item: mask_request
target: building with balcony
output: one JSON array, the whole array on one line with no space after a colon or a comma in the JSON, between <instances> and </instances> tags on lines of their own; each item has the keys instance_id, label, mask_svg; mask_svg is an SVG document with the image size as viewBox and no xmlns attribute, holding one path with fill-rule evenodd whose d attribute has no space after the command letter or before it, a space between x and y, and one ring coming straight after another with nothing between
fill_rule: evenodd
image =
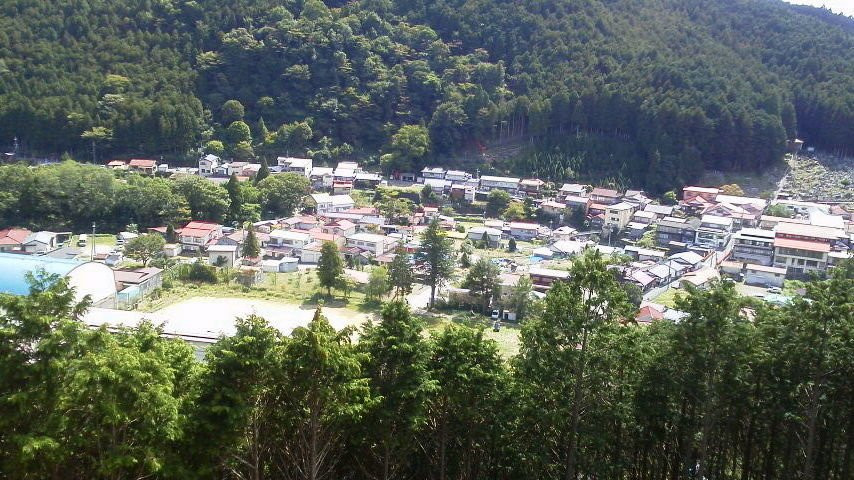
<instances>
[{"instance_id":1,"label":"building with balcony","mask_svg":"<svg viewBox=\"0 0 854 480\"><path fill-rule=\"evenodd\" d=\"M773 231L753 228L745 228L734 234L733 239L734 239L731 257L733 260L750 263L755 265L770 266L773 264L774 252L774 241L775 235Z\"/></svg>"}]
</instances>

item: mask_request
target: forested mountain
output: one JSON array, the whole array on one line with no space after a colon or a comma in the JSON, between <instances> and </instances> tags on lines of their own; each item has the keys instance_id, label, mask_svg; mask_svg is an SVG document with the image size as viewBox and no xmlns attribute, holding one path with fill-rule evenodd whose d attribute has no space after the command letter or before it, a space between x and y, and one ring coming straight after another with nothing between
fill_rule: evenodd
<instances>
[{"instance_id":1,"label":"forested mountain","mask_svg":"<svg viewBox=\"0 0 854 480\"><path fill-rule=\"evenodd\" d=\"M461 150L474 151L492 141L510 141L531 145L524 161L496 167L530 171L545 157L568 168L550 169L554 181L571 174L620 178L659 191L695 177L704 169L761 169L780 157L786 137L798 136L822 149L852 152L854 140L854 20L773 0L524 0L306 1L61 0L54 2L15 0L0 4L0 144L9 144L16 135L27 150L41 152L84 151L92 138L106 154L181 155L206 143L208 150L238 157L275 153L308 154L323 162L334 157L383 158L386 170L414 169L428 161L450 162ZM418 126L395 138L402 125Z\"/></svg>"}]
</instances>

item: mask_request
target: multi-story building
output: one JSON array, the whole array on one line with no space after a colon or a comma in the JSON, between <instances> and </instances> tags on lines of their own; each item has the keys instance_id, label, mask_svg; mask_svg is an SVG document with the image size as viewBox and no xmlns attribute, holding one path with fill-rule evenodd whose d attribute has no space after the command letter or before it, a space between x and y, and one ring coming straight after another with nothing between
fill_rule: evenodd
<instances>
[{"instance_id":1,"label":"multi-story building","mask_svg":"<svg viewBox=\"0 0 854 480\"><path fill-rule=\"evenodd\" d=\"M395 238L377 234L365 233L357 233L347 237L345 245L348 248L357 248L361 250L365 250L376 256L381 255L394 249L398 242Z\"/></svg>"},{"instance_id":2,"label":"multi-story building","mask_svg":"<svg viewBox=\"0 0 854 480\"><path fill-rule=\"evenodd\" d=\"M732 259L757 265L770 266L773 264L774 252L774 241L775 235L773 231L753 228L745 228L734 234L734 238L733 249L731 255Z\"/></svg>"},{"instance_id":3,"label":"multi-story building","mask_svg":"<svg viewBox=\"0 0 854 480\"><path fill-rule=\"evenodd\" d=\"M716 249L722 249L729 243L732 233L733 220L731 218L712 215L703 215L701 219L700 225L696 232L695 241L696 244L704 247Z\"/></svg>"},{"instance_id":4,"label":"multi-story building","mask_svg":"<svg viewBox=\"0 0 854 480\"><path fill-rule=\"evenodd\" d=\"M353 208L355 204L354 200L348 195L330 195L327 193L317 193L309 196L307 202L310 206L314 207L317 214L320 215L333 212L339 212Z\"/></svg>"},{"instance_id":5,"label":"multi-story building","mask_svg":"<svg viewBox=\"0 0 854 480\"><path fill-rule=\"evenodd\" d=\"M522 222L512 222L509 224L510 236L516 239L529 241L537 237L539 230L539 226L538 224Z\"/></svg>"},{"instance_id":6,"label":"multi-story building","mask_svg":"<svg viewBox=\"0 0 854 480\"><path fill-rule=\"evenodd\" d=\"M220 165L221 161L220 157L212 154L207 154L199 160L198 165L198 172L200 176L208 177L209 176L214 175L216 168Z\"/></svg>"},{"instance_id":7,"label":"multi-story building","mask_svg":"<svg viewBox=\"0 0 854 480\"><path fill-rule=\"evenodd\" d=\"M533 285L533 289L542 292L550 290L555 283L559 281L563 281L568 279L570 275L569 271L531 267L529 271L530 280Z\"/></svg>"},{"instance_id":8,"label":"multi-story building","mask_svg":"<svg viewBox=\"0 0 854 480\"><path fill-rule=\"evenodd\" d=\"M481 190L488 191L494 189L504 190L512 193L517 191L520 183L520 179L511 177L487 176L485 175L480 177L479 182Z\"/></svg>"},{"instance_id":9,"label":"multi-story building","mask_svg":"<svg viewBox=\"0 0 854 480\"><path fill-rule=\"evenodd\" d=\"M421 176L425 179L437 179L444 180L446 173L445 169L438 167L424 167L421 172Z\"/></svg>"},{"instance_id":10,"label":"multi-story building","mask_svg":"<svg viewBox=\"0 0 854 480\"><path fill-rule=\"evenodd\" d=\"M222 226L218 224L210 222L191 221L178 231L179 240L184 250L193 251L203 250L209 245L216 243L223 235Z\"/></svg>"},{"instance_id":11,"label":"multi-story building","mask_svg":"<svg viewBox=\"0 0 854 480\"><path fill-rule=\"evenodd\" d=\"M520 181L520 189L524 192L529 195L538 195L541 191L545 184L545 182L536 178L531 179L524 179Z\"/></svg>"},{"instance_id":12,"label":"multi-story building","mask_svg":"<svg viewBox=\"0 0 854 480\"><path fill-rule=\"evenodd\" d=\"M657 241L660 246L669 246L674 242L680 244L688 244L694 242L699 221L673 217L666 217L658 222L657 235Z\"/></svg>"},{"instance_id":13,"label":"multi-story building","mask_svg":"<svg viewBox=\"0 0 854 480\"><path fill-rule=\"evenodd\" d=\"M632 215L637 207L637 205L626 202L620 202L615 204L607 206L605 210L604 225L616 228L618 230L623 230L630 221L631 221Z\"/></svg>"},{"instance_id":14,"label":"multi-story building","mask_svg":"<svg viewBox=\"0 0 854 480\"><path fill-rule=\"evenodd\" d=\"M590 197L593 202L606 205L612 205L618 203L620 200L621 195L617 190L602 188L594 188L590 193Z\"/></svg>"},{"instance_id":15,"label":"multi-story building","mask_svg":"<svg viewBox=\"0 0 854 480\"><path fill-rule=\"evenodd\" d=\"M455 183L462 183L467 181L471 179L472 175L468 172L456 170L448 170L445 174L444 179L448 180Z\"/></svg>"},{"instance_id":16,"label":"multi-story building","mask_svg":"<svg viewBox=\"0 0 854 480\"><path fill-rule=\"evenodd\" d=\"M306 177L308 177L312 174L313 163L312 159L308 158L284 157L277 157L277 163L281 168L281 172L297 173Z\"/></svg>"},{"instance_id":17,"label":"multi-story building","mask_svg":"<svg viewBox=\"0 0 854 480\"><path fill-rule=\"evenodd\" d=\"M830 253L835 242L844 236L844 231L835 228L795 223L781 222L775 227L774 256L774 266L787 269L787 275L796 277L802 276L811 272L822 272L827 269Z\"/></svg>"}]
</instances>

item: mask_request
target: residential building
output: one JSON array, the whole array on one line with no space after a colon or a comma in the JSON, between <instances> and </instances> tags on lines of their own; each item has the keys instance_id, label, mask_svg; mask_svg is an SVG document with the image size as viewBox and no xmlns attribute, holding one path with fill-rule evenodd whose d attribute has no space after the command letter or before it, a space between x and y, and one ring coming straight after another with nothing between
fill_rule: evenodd
<instances>
[{"instance_id":1,"label":"residential building","mask_svg":"<svg viewBox=\"0 0 854 480\"><path fill-rule=\"evenodd\" d=\"M563 202L567 208L579 208L585 212L585 216L588 212L588 209L592 202L590 198L581 196L572 195L568 195L563 198Z\"/></svg>"},{"instance_id":2,"label":"residential building","mask_svg":"<svg viewBox=\"0 0 854 480\"><path fill-rule=\"evenodd\" d=\"M212 154L207 154L199 160L198 165L198 174L201 176L206 177L214 175L216 168L220 166L221 161L220 157Z\"/></svg>"},{"instance_id":3,"label":"residential building","mask_svg":"<svg viewBox=\"0 0 854 480\"><path fill-rule=\"evenodd\" d=\"M234 161L223 165L226 166L226 175L229 176L234 175L239 176L243 176L244 168L248 166L250 162L238 161Z\"/></svg>"},{"instance_id":4,"label":"residential building","mask_svg":"<svg viewBox=\"0 0 854 480\"><path fill-rule=\"evenodd\" d=\"M114 270L115 281L122 287L118 288L120 292L131 287L135 289L134 295L137 297L147 296L153 290L162 286L163 276L163 270L155 267L144 267L146 268L128 269L120 269Z\"/></svg>"},{"instance_id":5,"label":"residential building","mask_svg":"<svg viewBox=\"0 0 854 480\"><path fill-rule=\"evenodd\" d=\"M621 201L635 204L641 209L652 202L652 200L646 196L645 192L641 190L627 190L623 196Z\"/></svg>"},{"instance_id":6,"label":"residential building","mask_svg":"<svg viewBox=\"0 0 854 480\"><path fill-rule=\"evenodd\" d=\"M620 200L620 193L616 190L596 187L590 192L590 196L591 200L595 203L607 205L612 205L618 203Z\"/></svg>"},{"instance_id":7,"label":"residential building","mask_svg":"<svg viewBox=\"0 0 854 480\"><path fill-rule=\"evenodd\" d=\"M540 208L545 212L554 215L558 215L563 213L566 208L566 204L551 200L547 200L540 203Z\"/></svg>"},{"instance_id":8,"label":"residential building","mask_svg":"<svg viewBox=\"0 0 854 480\"><path fill-rule=\"evenodd\" d=\"M438 167L424 167L421 172L422 178L427 179L435 179L444 180L446 173L445 169Z\"/></svg>"},{"instance_id":9,"label":"residential building","mask_svg":"<svg viewBox=\"0 0 854 480\"><path fill-rule=\"evenodd\" d=\"M316 213L320 215L332 212L341 212L355 207L355 201L348 195L330 195L327 193L317 193L310 195L307 199L308 206L315 208Z\"/></svg>"},{"instance_id":10,"label":"residential building","mask_svg":"<svg viewBox=\"0 0 854 480\"><path fill-rule=\"evenodd\" d=\"M128 164L128 169L129 171L145 175L154 175L157 167L156 160L144 159L131 159Z\"/></svg>"},{"instance_id":11,"label":"residential building","mask_svg":"<svg viewBox=\"0 0 854 480\"><path fill-rule=\"evenodd\" d=\"M467 235L469 240L476 242L484 240L484 236L486 237L487 243L490 248L496 248L501 245L502 231L499 229L484 226L482 227L475 227L468 230Z\"/></svg>"},{"instance_id":12,"label":"residential building","mask_svg":"<svg viewBox=\"0 0 854 480\"><path fill-rule=\"evenodd\" d=\"M543 292L550 290L556 282L567 280L570 276L570 272L563 270L557 270L535 267L529 268L529 276L535 290Z\"/></svg>"},{"instance_id":13,"label":"residential building","mask_svg":"<svg viewBox=\"0 0 854 480\"><path fill-rule=\"evenodd\" d=\"M450 191L452 186L452 182L448 180L432 178L424 178L424 184L430 186L433 192L439 195L442 195Z\"/></svg>"},{"instance_id":14,"label":"residential building","mask_svg":"<svg viewBox=\"0 0 854 480\"><path fill-rule=\"evenodd\" d=\"M627 224L631 221L632 215L637 207L637 205L626 202L621 202L611 205L606 205L605 212L604 224L616 228L617 230L621 230L625 228Z\"/></svg>"},{"instance_id":15,"label":"residential building","mask_svg":"<svg viewBox=\"0 0 854 480\"><path fill-rule=\"evenodd\" d=\"M706 267L699 270L688 273L681 277L681 282L684 286L689 284L696 288L705 289L709 287L712 283L714 281L720 278L720 275L716 268Z\"/></svg>"},{"instance_id":16,"label":"residential building","mask_svg":"<svg viewBox=\"0 0 854 480\"><path fill-rule=\"evenodd\" d=\"M712 204L715 200L715 197L720 193L720 189L714 188L691 186L687 186L683 188L682 202L689 203L694 202L697 198L701 198L707 202Z\"/></svg>"},{"instance_id":17,"label":"residential building","mask_svg":"<svg viewBox=\"0 0 854 480\"><path fill-rule=\"evenodd\" d=\"M665 252L661 250L651 249L630 245L624 248L625 253L634 259L640 261L650 260L657 261L663 260L666 256Z\"/></svg>"},{"instance_id":18,"label":"residential building","mask_svg":"<svg viewBox=\"0 0 854 480\"><path fill-rule=\"evenodd\" d=\"M666 217L658 222L657 233L657 243L661 246L668 246L674 243L681 244L693 243L695 240L697 227L700 223L698 219L688 220L688 219L673 217Z\"/></svg>"},{"instance_id":19,"label":"residential building","mask_svg":"<svg viewBox=\"0 0 854 480\"><path fill-rule=\"evenodd\" d=\"M321 256L323 242L312 242L304 247L301 251L299 258L302 263L307 263L314 264L318 263Z\"/></svg>"},{"instance_id":20,"label":"residential building","mask_svg":"<svg viewBox=\"0 0 854 480\"><path fill-rule=\"evenodd\" d=\"M510 232L510 236L518 240L522 240L529 241L537 237L540 227L538 224L522 222L512 222L509 224Z\"/></svg>"},{"instance_id":21,"label":"residential building","mask_svg":"<svg viewBox=\"0 0 854 480\"><path fill-rule=\"evenodd\" d=\"M552 257L567 258L577 255L583 252L586 247L586 243L572 240L560 240L551 244L548 248L552 253Z\"/></svg>"},{"instance_id":22,"label":"residential building","mask_svg":"<svg viewBox=\"0 0 854 480\"><path fill-rule=\"evenodd\" d=\"M335 181L347 181L351 182L355 180L355 178L357 171L360 171L357 163L353 162L339 162L334 171L333 176Z\"/></svg>"},{"instance_id":23,"label":"residential building","mask_svg":"<svg viewBox=\"0 0 854 480\"><path fill-rule=\"evenodd\" d=\"M473 178L471 174L467 172L458 170L448 170L445 174L444 179L456 183L462 183L467 181Z\"/></svg>"},{"instance_id":24,"label":"residential building","mask_svg":"<svg viewBox=\"0 0 854 480\"><path fill-rule=\"evenodd\" d=\"M43 254L55 250L57 247L57 233L46 231L33 232L25 238L21 245L22 251L28 253Z\"/></svg>"},{"instance_id":25,"label":"residential building","mask_svg":"<svg viewBox=\"0 0 854 480\"><path fill-rule=\"evenodd\" d=\"M777 236L774 241L774 267L786 268L788 276L801 277L812 272L821 272L826 270L828 262L828 255L831 250L830 244L822 241L793 239Z\"/></svg>"},{"instance_id":26,"label":"residential building","mask_svg":"<svg viewBox=\"0 0 854 480\"><path fill-rule=\"evenodd\" d=\"M122 160L112 160L106 164L107 168L113 169L116 170L127 170L128 166L126 161Z\"/></svg>"},{"instance_id":27,"label":"residential building","mask_svg":"<svg viewBox=\"0 0 854 480\"><path fill-rule=\"evenodd\" d=\"M190 251L197 251L202 250L218 241L223 235L222 225L210 222L192 221L176 232L183 249Z\"/></svg>"},{"instance_id":28,"label":"residential building","mask_svg":"<svg viewBox=\"0 0 854 480\"><path fill-rule=\"evenodd\" d=\"M209 264L222 267L233 268L238 265L239 251L238 247L234 245L210 245L207 250Z\"/></svg>"},{"instance_id":29,"label":"residential building","mask_svg":"<svg viewBox=\"0 0 854 480\"><path fill-rule=\"evenodd\" d=\"M284 157L277 157L277 163L280 168L281 166L281 172L297 173L306 177L310 177L313 170L313 163L312 159L308 158Z\"/></svg>"},{"instance_id":30,"label":"residential building","mask_svg":"<svg viewBox=\"0 0 854 480\"><path fill-rule=\"evenodd\" d=\"M643 211L648 212L655 214L657 218L661 219L667 217L672 216L675 209L674 206L659 205L653 204L647 204L643 209Z\"/></svg>"},{"instance_id":31,"label":"residential building","mask_svg":"<svg viewBox=\"0 0 854 480\"><path fill-rule=\"evenodd\" d=\"M734 240L731 256L733 260L764 266L771 266L773 263L774 251L774 243L775 233L769 230L750 228L744 228L733 235Z\"/></svg>"},{"instance_id":32,"label":"residential building","mask_svg":"<svg viewBox=\"0 0 854 480\"><path fill-rule=\"evenodd\" d=\"M657 215L652 212L644 210L633 212L632 221L640 224L649 225L653 223L657 220Z\"/></svg>"},{"instance_id":33,"label":"residential building","mask_svg":"<svg viewBox=\"0 0 854 480\"><path fill-rule=\"evenodd\" d=\"M714 199L716 203L726 203L744 208L754 213L758 214L767 207L768 202L765 200L760 198L729 195L719 193Z\"/></svg>"},{"instance_id":34,"label":"residential building","mask_svg":"<svg viewBox=\"0 0 854 480\"><path fill-rule=\"evenodd\" d=\"M587 187L583 185L579 184L563 184L558 193L558 198L562 198L567 196L586 197L588 196Z\"/></svg>"},{"instance_id":35,"label":"residential building","mask_svg":"<svg viewBox=\"0 0 854 480\"><path fill-rule=\"evenodd\" d=\"M744 268L744 282L749 285L758 285L766 287L783 287L785 278L787 272L786 268L753 264L747 263Z\"/></svg>"},{"instance_id":36,"label":"residential building","mask_svg":"<svg viewBox=\"0 0 854 480\"><path fill-rule=\"evenodd\" d=\"M356 173L355 179L353 184L355 188L374 189L382 183L382 176L378 174L374 173L364 172Z\"/></svg>"},{"instance_id":37,"label":"residential building","mask_svg":"<svg viewBox=\"0 0 854 480\"><path fill-rule=\"evenodd\" d=\"M299 256L302 249L313 241L310 233L301 231L287 230L275 230L269 233L269 239L266 250L268 255L276 257L289 256Z\"/></svg>"},{"instance_id":38,"label":"residential building","mask_svg":"<svg viewBox=\"0 0 854 480\"><path fill-rule=\"evenodd\" d=\"M310 175L310 179L313 188L317 189L326 188L331 188L334 180L334 169L330 167L313 167Z\"/></svg>"},{"instance_id":39,"label":"residential building","mask_svg":"<svg viewBox=\"0 0 854 480\"><path fill-rule=\"evenodd\" d=\"M536 178L531 179L524 179L520 181L520 190L529 195L537 195L540 193L546 182Z\"/></svg>"},{"instance_id":40,"label":"residential building","mask_svg":"<svg viewBox=\"0 0 854 480\"><path fill-rule=\"evenodd\" d=\"M731 238L733 225L733 220L730 218L711 215L703 215L701 219L700 225L696 232L695 243L701 246L714 249L722 249L728 244Z\"/></svg>"},{"instance_id":41,"label":"residential building","mask_svg":"<svg viewBox=\"0 0 854 480\"><path fill-rule=\"evenodd\" d=\"M795 223L789 223L786 222L778 224L774 230L776 238L783 238L822 242L832 245L837 241L844 239L846 237L844 230L831 227L826 227L814 225L806 225Z\"/></svg>"},{"instance_id":42,"label":"residential building","mask_svg":"<svg viewBox=\"0 0 854 480\"><path fill-rule=\"evenodd\" d=\"M517 191L521 180L518 178L511 177L489 176L485 175L480 177L479 181L480 189L487 191L494 189L504 190L512 193Z\"/></svg>"},{"instance_id":43,"label":"residential building","mask_svg":"<svg viewBox=\"0 0 854 480\"><path fill-rule=\"evenodd\" d=\"M332 194L336 196L341 195L348 195L352 192L353 186L353 181L339 181L335 180L337 181L333 181Z\"/></svg>"},{"instance_id":44,"label":"residential building","mask_svg":"<svg viewBox=\"0 0 854 480\"><path fill-rule=\"evenodd\" d=\"M454 183L451 187L450 192L450 197L453 199L460 200L462 199L466 201L470 202L474 201L475 196L476 188L463 184L458 183Z\"/></svg>"},{"instance_id":45,"label":"residential building","mask_svg":"<svg viewBox=\"0 0 854 480\"><path fill-rule=\"evenodd\" d=\"M394 249L398 243L396 239L383 235L367 233L357 233L346 238L345 247L350 248L354 247L369 252L374 256L381 255Z\"/></svg>"},{"instance_id":46,"label":"residential building","mask_svg":"<svg viewBox=\"0 0 854 480\"><path fill-rule=\"evenodd\" d=\"M570 240L574 240L578 232L575 228L568 226L562 226L553 230L550 238L554 241Z\"/></svg>"},{"instance_id":47,"label":"residential building","mask_svg":"<svg viewBox=\"0 0 854 480\"><path fill-rule=\"evenodd\" d=\"M0 252L8 252L22 249L23 244L32 233L30 230L19 228L8 228L0 230Z\"/></svg>"}]
</instances>

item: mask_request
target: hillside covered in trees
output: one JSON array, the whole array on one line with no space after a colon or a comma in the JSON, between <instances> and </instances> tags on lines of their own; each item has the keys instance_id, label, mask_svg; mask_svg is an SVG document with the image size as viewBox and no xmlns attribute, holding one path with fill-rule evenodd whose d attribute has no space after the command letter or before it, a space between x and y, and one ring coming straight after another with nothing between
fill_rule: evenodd
<instances>
[{"instance_id":1,"label":"hillside covered in trees","mask_svg":"<svg viewBox=\"0 0 854 480\"><path fill-rule=\"evenodd\" d=\"M617 178L658 192L694 178L704 169L759 170L779 159L786 139L797 135L818 148L851 153L854 144L854 20L773 0L548 0L322 1L66 0L55 2L17 0L0 4L0 145L10 145L16 135L23 149L35 153L76 152L81 158L93 140L103 155L164 155L175 160L201 149L239 158L276 154L309 155L321 162L345 156L380 162L387 171L410 170L429 162L448 162L462 151L477 152L486 144L507 141L527 145L522 161L494 166L500 170L545 171L556 181L570 176Z\"/></svg>"}]
</instances>

